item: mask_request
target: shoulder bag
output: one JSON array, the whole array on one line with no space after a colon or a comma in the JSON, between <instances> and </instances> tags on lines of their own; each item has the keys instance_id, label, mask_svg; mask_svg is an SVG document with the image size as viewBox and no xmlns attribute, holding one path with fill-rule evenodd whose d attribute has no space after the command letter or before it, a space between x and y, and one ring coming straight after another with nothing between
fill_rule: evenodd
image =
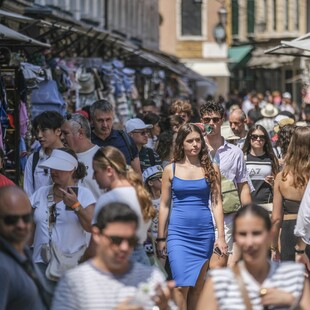
<instances>
[{"instance_id":1,"label":"shoulder bag","mask_svg":"<svg viewBox=\"0 0 310 310\"><path fill-rule=\"evenodd\" d=\"M242 278L238 264L236 264L232 269L233 272L238 285L239 289L241 293L244 304L246 306L246 310L251 310L253 309L251 304L250 299L247 292L244 282Z\"/></svg>"},{"instance_id":2,"label":"shoulder bag","mask_svg":"<svg viewBox=\"0 0 310 310\"><path fill-rule=\"evenodd\" d=\"M221 184L222 196L223 210L224 214L227 214L232 213L237 211L241 208L241 204L239 196L238 190L235 185L234 182L228 179L221 174Z\"/></svg>"},{"instance_id":3,"label":"shoulder bag","mask_svg":"<svg viewBox=\"0 0 310 310\"><path fill-rule=\"evenodd\" d=\"M52 231L54 227L55 223L49 223L49 243L44 250L48 252L46 256L48 257L48 263L47 268L45 274L48 279L52 281L58 281L63 274L68 270L73 268L77 266L80 259L84 253L87 247L87 244L81 246L79 250L73 253L67 254L62 252L57 246L52 239ZM52 211L51 204L54 203L53 199L52 186L48 196L48 203L49 215L51 216Z\"/></svg>"}]
</instances>

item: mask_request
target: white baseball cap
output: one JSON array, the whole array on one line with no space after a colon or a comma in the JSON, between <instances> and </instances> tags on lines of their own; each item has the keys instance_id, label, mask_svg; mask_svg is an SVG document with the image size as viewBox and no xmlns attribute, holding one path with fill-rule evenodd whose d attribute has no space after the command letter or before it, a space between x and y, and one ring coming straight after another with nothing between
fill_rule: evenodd
<instances>
[{"instance_id":1,"label":"white baseball cap","mask_svg":"<svg viewBox=\"0 0 310 310\"><path fill-rule=\"evenodd\" d=\"M127 133L131 133L132 131L145 129L149 129L153 127L153 125L148 124L147 126L141 119L137 118L135 118L128 120L125 124L125 129Z\"/></svg>"},{"instance_id":2,"label":"white baseball cap","mask_svg":"<svg viewBox=\"0 0 310 310\"><path fill-rule=\"evenodd\" d=\"M291 99L292 98L290 93L288 92L284 92L282 96L283 98L287 99Z\"/></svg>"}]
</instances>

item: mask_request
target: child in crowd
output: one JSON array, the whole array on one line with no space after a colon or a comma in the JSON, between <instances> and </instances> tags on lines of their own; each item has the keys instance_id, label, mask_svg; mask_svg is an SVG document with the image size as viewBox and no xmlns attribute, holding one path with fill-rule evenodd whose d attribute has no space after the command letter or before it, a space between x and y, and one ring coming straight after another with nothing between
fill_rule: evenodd
<instances>
[{"instance_id":1,"label":"child in crowd","mask_svg":"<svg viewBox=\"0 0 310 310\"><path fill-rule=\"evenodd\" d=\"M152 166L146 169L143 173L143 179L145 186L147 190L150 194L154 208L156 209L157 213L155 217L152 222L150 229L148 233L148 237L144 245L146 253L147 253L152 264L154 264L154 250L153 246L154 242L152 241L157 238L158 226L158 213L161 196L161 181L163 169L160 165L155 165L157 166Z\"/></svg>"}]
</instances>

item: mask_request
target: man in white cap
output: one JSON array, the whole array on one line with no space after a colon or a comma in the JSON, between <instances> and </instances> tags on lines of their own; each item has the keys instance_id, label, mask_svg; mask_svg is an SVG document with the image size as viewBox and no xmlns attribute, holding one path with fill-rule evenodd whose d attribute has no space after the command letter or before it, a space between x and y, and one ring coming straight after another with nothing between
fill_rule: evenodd
<instances>
[{"instance_id":1,"label":"man in white cap","mask_svg":"<svg viewBox=\"0 0 310 310\"><path fill-rule=\"evenodd\" d=\"M150 125L146 125L140 118L134 118L127 121L125 125L125 130L134 141L139 151L139 156L142 173L146 168L157 165L162 165L162 162L158 154L152 149L145 146L148 141L149 134L148 130L154 126Z\"/></svg>"}]
</instances>

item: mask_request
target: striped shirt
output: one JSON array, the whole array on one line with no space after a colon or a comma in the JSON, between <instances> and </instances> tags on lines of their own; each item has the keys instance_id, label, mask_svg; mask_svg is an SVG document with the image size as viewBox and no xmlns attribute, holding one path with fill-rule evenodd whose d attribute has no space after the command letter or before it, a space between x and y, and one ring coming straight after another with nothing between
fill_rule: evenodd
<instances>
[{"instance_id":1,"label":"striped shirt","mask_svg":"<svg viewBox=\"0 0 310 310\"><path fill-rule=\"evenodd\" d=\"M274 287L285 291L291 293L299 300L301 297L305 280L304 275L304 265L291 262L286 262L279 264L275 262L271 262L271 267L268 275L264 282L260 285L246 269L243 262L239 262L239 266L242 277L246 287L249 298L250 298L253 310L262 310L264 309L261 303L260 292L261 288L269 288ZM210 274L213 283L215 295L219 310L246 310L241 293L233 272L230 268L224 268L222 269L216 269L211 271ZM269 306L269 309L286 310L290 307L276 307Z\"/></svg>"},{"instance_id":2,"label":"striped shirt","mask_svg":"<svg viewBox=\"0 0 310 310\"><path fill-rule=\"evenodd\" d=\"M128 298L132 298L131 304L142 304L143 299L143 306L145 310L152 309L155 305L151 298L155 295L155 288L158 283L165 287L165 279L162 273L156 268L152 266L146 266L139 263L133 263L126 273L119 275L113 275L112 273L104 272L96 268L92 263L92 261L88 261L74 269L68 271L60 281L56 289L53 302L52 309L56 310L69 309L91 310L96 309L114 309ZM146 295L142 291L147 287L149 291ZM176 309L173 304L171 309Z\"/></svg>"}]
</instances>

